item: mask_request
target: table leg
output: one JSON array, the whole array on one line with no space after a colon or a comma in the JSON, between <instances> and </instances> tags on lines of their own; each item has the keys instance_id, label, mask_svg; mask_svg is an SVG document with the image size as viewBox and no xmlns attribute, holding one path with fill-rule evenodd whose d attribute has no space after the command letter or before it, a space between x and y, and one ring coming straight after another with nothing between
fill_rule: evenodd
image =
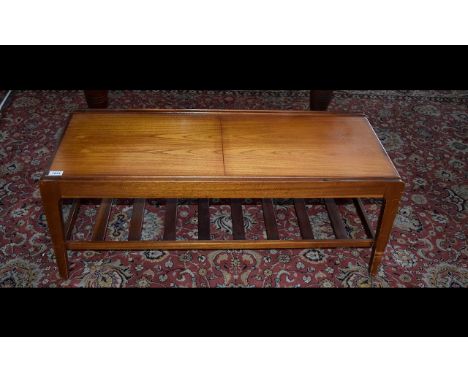
<instances>
[{"instance_id":1,"label":"table leg","mask_svg":"<svg viewBox=\"0 0 468 382\"><path fill-rule=\"evenodd\" d=\"M311 90L310 93L310 110L317 111L326 111L332 99L333 95L333 90Z\"/></svg>"},{"instance_id":2,"label":"table leg","mask_svg":"<svg viewBox=\"0 0 468 382\"><path fill-rule=\"evenodd\" d=\"M61 207L62 205L58 185L51 182L40 182L40 188L43 204L47 220L49 231L53 244L54 251L59 271L61 277L67 279L69 274L68 269L68 261L67 252L65 244L65 236L62 211Z\"/></svg>"},{"instance_id":3,"label":"table leg","mask_svg":"<svg viewBox=\"0 0 468 382\"><path fill-rule=\"evenodd\" d=\"M371 260L369 266L369 272L374 276L376 275L392 230L393 225L397 212L404 186L403 183L397 183L393 186L389 187L384 196L383 204L379 218L374 245L372 249Z\"/></svg>"},{"instance_id":4,"label":"table leg","mask_svg":"<svg viewBox=\"0 0 468 382\"><path fill-rule=\"evenodd\" d=\"M108 104L108 90L85 90L84 92L89 109L90 108L107 108Z\"/></svg>"}]
</instances>

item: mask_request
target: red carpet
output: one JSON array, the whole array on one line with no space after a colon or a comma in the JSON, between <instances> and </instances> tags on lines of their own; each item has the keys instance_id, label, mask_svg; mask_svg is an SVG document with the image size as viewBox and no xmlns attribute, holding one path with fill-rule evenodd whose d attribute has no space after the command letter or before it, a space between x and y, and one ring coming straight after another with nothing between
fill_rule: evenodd
<instances>
[{"instance_id":1,"label":"red carpet","mask_svg":"<svg viewBox=\"0 0 468 382\"><path fill-rule=\"evenodd\" d=\"M58 276L38 189L38 181L52 154L70 112L86 105L81 91L25 91L15 92L0 121L0 287L60 287L73 286L106 287L370 287L367 269L369 249L238 251L216 251L70 252L71 279L63 282ZM336 111L366 113L407 186L391 239L378 276L371 286L394 287L468 287L468 266L466 201L468 197L467 170L468 91L337 91L330 109ZM252 109L306 109L308 105L308 91L115 91L110 94L110 108L209 108ZM229 207L216 200L216 205L211 207L212 229L217 237L230 237L231 227ZM295 236L298 232L290 201L278 200L276 210L282 238ZM114 208L108 238L114 240L125 239L131 209L122 204ZM146 211L143 239L157 237L161 233L163 209L156 201ZM195 207L188 204L179 208L178 237L195 237L197 229ZM321 206L310 206L309 213L315 236L325 238L333 235L326 213ZM263 235L261 210L252 204L245 209L247 236L252 237ZM351 205L341 205L347 229L352 236L358 237L362 232ZM79 218L78 238L88 234L95 209L90 204ZM377 210L375 205L365 204L374 224Z\"/></svg>"}]
</instances>

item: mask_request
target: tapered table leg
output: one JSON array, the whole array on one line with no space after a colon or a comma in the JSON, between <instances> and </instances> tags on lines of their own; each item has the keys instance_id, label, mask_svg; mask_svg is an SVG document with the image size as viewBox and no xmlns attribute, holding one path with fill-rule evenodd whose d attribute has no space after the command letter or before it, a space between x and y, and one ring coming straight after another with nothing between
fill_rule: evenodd
<instances>
[{"instance_id":1,"label":"tapered table leg","mask_svg":"<svg viewBox=\"0 0 468 382\"><path fill-rule=\"evenodd\" d=\"M108 104L108 90L85 90L84 92L89 109L90 108L107 108Z\"/></svg>"},{"instance_id":2,"label":"tapered table leg","mask_svg":"<svg viewBox=\"0 0 468 382\"><path fill-rule=\"evenodd\" d=\"M333 95L333 90L311 90L310 93L310 110L317 111L326 111L332 99Z\"/></svg>"},{"instance_id":3,"label":"tapered table leg","mask_svg":"<svg viewBox=\"0 0 468 382\"><path fill-rule=\"evenodd\" d=\"M389 186L385 194L383 204L379 218L374 245L372 249L371 260L369 266L369 272L374 276L376 275L392 230L393 225L397 212L404 186L403 183L396 183L395 185Z\"/></svg>"},{"instance_id":4,"label":"tapered table leg","mask_svg":"<svg viewBox=\"0 0 468 382\"><path fill-rule=\"evenodd\" d=\"M68 261L67 252L65 244L65 233L61 206L62 206L58 185L48 181L42 181L40 184L40 190L49 230L51 237L54 251L61 278L67 279L69 275L68 268Z\"/></svg>"}]
</instances>

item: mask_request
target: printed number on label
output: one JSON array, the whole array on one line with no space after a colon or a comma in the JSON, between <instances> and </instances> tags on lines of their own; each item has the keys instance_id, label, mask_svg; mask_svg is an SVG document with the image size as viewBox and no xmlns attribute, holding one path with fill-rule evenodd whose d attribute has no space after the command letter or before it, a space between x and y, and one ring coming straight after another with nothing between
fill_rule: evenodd
<instances>
[{"instance_id":1,"label":"printed number on label","mask_svg":"<svg viewBox=\"0 0 468 382\"><path fill-rule=\"evenodd\" d=\"M49 171L48 176L62 176L63 172L64 171Z\"/></svg>"}]
</instances>

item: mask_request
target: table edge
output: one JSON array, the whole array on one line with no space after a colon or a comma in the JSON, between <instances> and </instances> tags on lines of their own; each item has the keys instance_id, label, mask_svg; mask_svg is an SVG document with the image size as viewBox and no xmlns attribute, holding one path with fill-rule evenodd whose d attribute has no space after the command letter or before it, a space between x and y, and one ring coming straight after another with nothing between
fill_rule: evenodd
<instances>
[{"instance_id":1,"label":"table edge","mask_svg":"<svg viewBox=\"0 0 468 382\"><path fill-rule=\"evenodd\" d=\"M280 182L399 182L403 182L402 177L378 177L356 178L320 177L304 177L300 176L278 177L230 176L141 176L137 175L119 176L110 175L96 176L68 176L55 176L43 175L40 181L72 181L95 182L112 181L125 182L139 181L156 182L185 182L189 181L196 182L259 182L271 183Z\"/></svg>"}]
</instances>

